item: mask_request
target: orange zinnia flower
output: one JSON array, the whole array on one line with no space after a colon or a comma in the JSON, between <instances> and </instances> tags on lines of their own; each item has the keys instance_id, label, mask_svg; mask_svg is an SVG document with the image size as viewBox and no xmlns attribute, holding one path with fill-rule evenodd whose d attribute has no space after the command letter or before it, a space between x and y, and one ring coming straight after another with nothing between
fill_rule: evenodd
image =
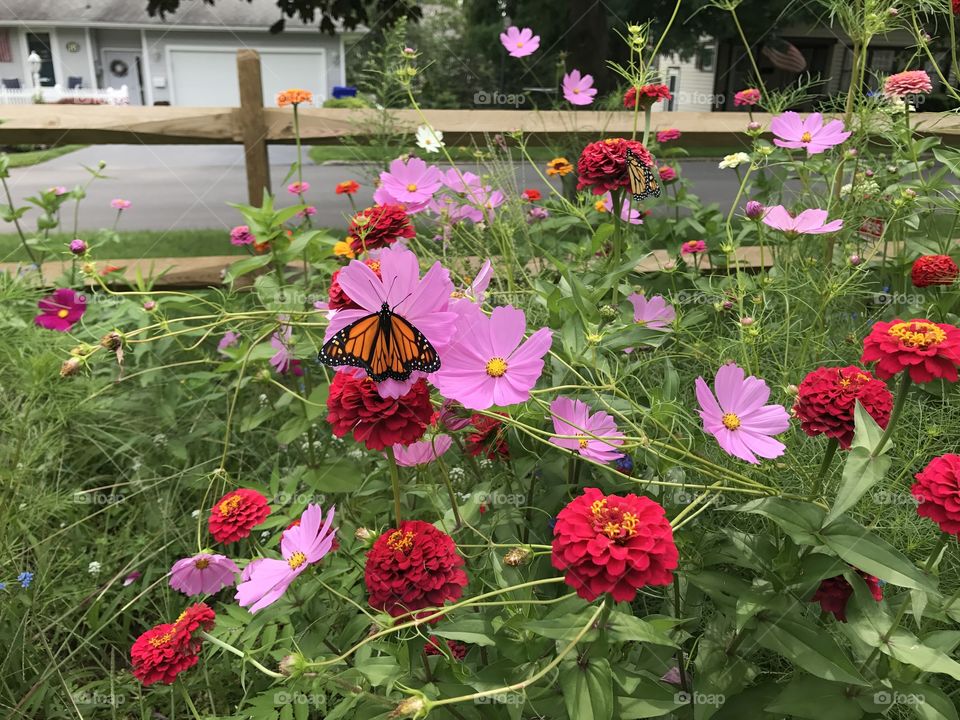
<instances>
[{"instance_id":1,"label":"orange zinnia flower","mask_svg":"<svg viewBox=\"0 0 960 720\"><path fill-rule=\"evenodd\" d=\"M347 180L337 184L335 190L336 194L354 194L359 190L360 186L355 180Z\"/></svg>"},{"instance_id":2,"label":"orange zinnia flower","mask_svg":"<svg viewBox=\"0 0 960 720\"><path fill-rule=\"evenodd\" d=\"M547 174L551 176L557 175L564 176L573 171L573 166L566 158L558 157L550 161L547 165Z\"/></svg>"},{"instance_id":3,"label":"orange zinnia flower","mask_svg":"<svg viewBox=\"0 0 960 720\"><path fill-rule=\"evenodd\" d=\"M309 104L313 102L313 96L311 92L307 90L294 88L283 91L278 94L276 100L278 107L285 107L289 105L298 105L302 103L307 103Z\"/></svg>"}]
</instances>

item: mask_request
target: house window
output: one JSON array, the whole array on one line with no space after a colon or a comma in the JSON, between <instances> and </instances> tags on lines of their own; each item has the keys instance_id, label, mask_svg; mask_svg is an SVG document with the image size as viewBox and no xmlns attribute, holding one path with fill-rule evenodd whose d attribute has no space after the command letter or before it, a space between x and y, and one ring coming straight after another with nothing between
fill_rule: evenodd
<instances>
[{"instance_id":1,"label":"house window","mask_svg":"<svg viewBox=\"0 0 960 720\"><path fill-rule=\"evenodd\" d=\"M716 45L712 44L700 46L697 51L696 56L696 69L700 71L711 72L714 68L716 52Z\"/></svg>"},{"instance_id":2,"label":"house window","mask_svg":"<svg viewBox=\"0 0 960 720\"><path fill-rule=\"evenodd\" d=\"M36 53L41 59L41 64L39 72L40 85L46 87L51 87L56 85L56 80L50 38L50 33L27 33L27 37L28 53Z\"/></svg>"},{"instance_id":3,"label":"house window","mask_svg":"<svg viewBox=\"0 0 960 720\"><path fill-rule=\"evenodd\" d=\"M677 97L679 82L680 68L677 66L672 66L668 68L667 75L667 85L672 97L667 103L666 111L675 111L677 108Z\"/></svg>"}]
</instances>

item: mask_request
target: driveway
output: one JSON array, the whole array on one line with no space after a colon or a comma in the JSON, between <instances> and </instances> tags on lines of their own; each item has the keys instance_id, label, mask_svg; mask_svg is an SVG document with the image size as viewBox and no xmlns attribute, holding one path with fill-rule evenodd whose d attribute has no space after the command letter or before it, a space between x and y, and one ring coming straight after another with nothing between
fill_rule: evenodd
<instances>
[{"instance_id":1,"label":"driveway","mask_svg":"<svg viewBox=\"0 0 960 720\"><path fill-rule=\"evenodd\" d=\"M243 221L238 212L226 203L246 202L246 184L242 147L229 145L102 145L83 149L41 164L11 171L11 189L16 203L39 190L59 185L70 188L86 183L90 176L81 166L94 167L103 160L108 179L93 181L81 206L80 230L91 230L112 226L116 213L110 206L111 199L120 197L132 201L132 206L124 215L118 228L130 230L196 229L222 228L226 231ZM372 204L374 165L316 165L307 159L304 165L304 179L312 185L306 199L317 208L316 225L328 227L343 227L351 211L347 197L334 195L333 188L341 180L356 179L363 187L355 197L359 208ZM730 171L719 171L715 160L692 160L682 163L682 173L694 182L694 191L706 202L720 202L722 207L733 201L738 184ZM277 145L270 148L272 187L281 198L278 204L288 204L284 180L297 154L294 147ZM516 187L545 189L543 182L529 166L516 165ZM476 167L463 164L462 169L478 172ZM33 227L32 212L27 217L27 227Z\"/></svg>"}]
</instances>

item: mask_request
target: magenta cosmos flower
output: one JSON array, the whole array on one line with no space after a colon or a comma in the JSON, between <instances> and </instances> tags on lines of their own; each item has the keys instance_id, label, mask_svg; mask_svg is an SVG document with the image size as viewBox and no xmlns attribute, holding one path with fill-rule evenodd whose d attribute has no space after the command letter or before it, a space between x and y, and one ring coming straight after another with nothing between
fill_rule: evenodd
<instances>
[{"instance_id":1,"label":"magenta cosmos flower","mask_svg":"<svg viewBox=\"0 0 960 720\"><path fill-rule=\"evenodd\" d=\"M608 413L602 411L592 414L588 405L580 401L561 396L553 401L550 406L555 433L563 437L551 437L550 442L560 447L574 451L584 457L600 463L609 463L623 455L616 449L623 444L624 434L618 430L614 420Z\"/></svg>"},{"instance_id":2,"label":"magenta cosmos flower","mask_svg":"<svg viewBox=\"0 0 960 720\"><path fill-rule=\"evenodd\" d=\"M354 321L381 310L384 304L417 328L433 346L440 358L442 366L446 364L445 351L456 331L458 315L449 308L454 287L447 270L436 261L421 280L417 256L407 248L394 246L382 249L377 256L380 266L380 277L364 263L354 260L340 271L337 279L342 291L360 308L336 310L331 314L324 341L329 340L334 334ZM381 397L398 398L405 394L415 382L426 375L416 370L406 382L389 379L377 384Z\"/></svg>"},{"instance_id":3,"label":"magenta cosmos flower","mask_svg":"<svg viewBox=\"0 0 960 720\"><path fill-rule=\"evenodd\" d=\"M636 225L643 224L643 220L644 214L637 208L632 207L630 197L624 197L621 208L620 215L621 220L630 224ZM603 206L606 212L611 212L613 205L611 194L608 191L603 198Z\"/></svg>"},{"instance_id":4,"label":"magenta cosmos flower","mask_svg":"<svg viewBox=\"0 0 960 720\"><path fill-rule=\"evenodd\" d=\"M236 576L240 571L234 562L223 555L202 552L194 556L179 560L171 567L169 584L172 588L189 596L215 593L224 587L233 586L236 581Z\"/></svg>"},{"instance_id":5,"label":"magenta cosmos flower","mask_svg":"<svg viewBox=\"0 0 960 720\"><path fill-rule=\"evenodd\" d=\"M429 165L419 158L412 157L405 161L401 157L392 161L388 171L380 173L380 184L374 194L374 201L378 204L400 204L404 206L408 214L420 212L426 208L435 194L443 185L443 174L435 165Z\"/></svg>"},{"instance_id":6,"label":"magenta cosmos flower","mask_svg":"<svg viewBox=\"0 0 960 720\"><path fill-rule=\"evenodd\" d=\"M39 314L34 317L35 324L44 328L61 332L68 332L80 319L86 310L86 297L69 288L59 288L50 295L45 297L38 301Z\"/></svg>"},{"instance_id":7,"label":"magenta cosmos flower","mask_svg":"<svg viewBox=\"0 0 960 720\"><path fill-rule=\"evenodd\" d=\"M886 80L884 86L884 94L891 98L904 98L909 96L926 94L932 92L932 83L928 74L922 70L916 71L906 71L889 76Z\"/></svg>"},{"instance_id":8,"label":"magenta cosmos flower","mask_svg":"<svg viewBox=\"0 0 960 720\"><path fill-rule=\"evenodd\" d=\"M544 364L543 357L549 350L552 342L552 332L547 328L541 328L524 341L526 325L524 312L511 306L495 308L488 318L474 303L460 302L455 305L458 317L456 339L442 359L443 364L440 370L432 375L432 380L445 398L458 401L468 409L484 410L494 406L507 406L526 401L542 372Z\"/></svg>"},{"instance_id":9,"label":"magenta cosmos flower","mask_svg":"<svg viewBox=\"0 0 960 720\"><path fill-rule=\"evenodd\" d=\"M676 319L676 312L672 305L668 304L662 295L657 295L647 298L643 294L633 293L628 298L634 308L634 322L652 329L668 329L668 325Z\"/></svg>"},{"instance_id":10,"label":"magenta cosmos flower","mask_svg":"<svg viewBox=\"0 0 960 720\"><path fill-rule=\"evenodd\" d=\"M782 205L767 208L763 218L763 224L789 234L823 234L837 231L843 228L843 219L837 219L826 223L828 215L826 210L815 208L805 210L795 216L785 209Z\"/></svg>"},{"instance_id":11,"label":"magenta cosmos flower","mask_svg":"<svg viewBox=\"0 0 960 720\"><path fill-rule=\"evenodd\" d=\"M337 529L331 529L335 508L331 507L324 522L321 505L310 504L301 516L300 524L286 529L281 536L281 554L283 559L263 558L252 560L244 570L241 584L237 588L236 598L241 607L249 607L250 612L254 613L278 600L284 593L294 579L310 566L318 562L331 550Z\"/></svg>"},{"instance_id":12,"label":"magenta cosmos flower","mask_svg":"<svg viewBox=\"0 0 960 720\"><path fill-rule=\"evenodd\" d=\"M582 106L591 104L594 100L594 98L597 93L597 89L593 87L593 76L588 74L582 75L578 69L573 69L572 71L564 75L562 81L563 96L569 102L574 105Z\"/></svg>"},{"instance_id":13,"label":"magenta cosmos flower","mask_svg":"<svg viewBox=\"0 0 960 720\"><path fill-rule=\"evenodd\" d=\"M440 434L431 439L418 441L408 445L397 444L393 446L395 458L398 465L408 467L429 464L449 450L452 444L452 438L445 434Z\"/></svg>"},{"instance_id":14,"label":"magenta cosmos flower","mask_svg":"<svg viewBox=\"0 0 960 720\"><path fill-rule=\"evenodd\" d=\"M519 29L515 26L511 26L504 32L500 34L500 40L510 56L517 58L521 58L532 54L539 48L540 40L540 35L534 35L532 30L528 28Z\"/></svg>"},{"instance_id":15,"label":"magenta cosmos flower","mask_svg":"<svg viewBox=\"0 0 960 720\"><path fill-rule=\"evenodd\" d=\"M774 144L783 148L796 149L805 148L809 154L817 154L844 142L852 134L845 130L842 120L832 120L825 124L821 113L812 113L805 120L796 112L788 111L772 119L771 130L775 136Z\"/></svg>"},{"instance_id":16,"label":"magenta cosmos flower","mask_svg":"<svg viewBox=\"0 0 960 720\"><path fill-rule=\"evenodd\" d=\"M269 364L280 374L285 374L292 369L295 375L301 376L304 372L299 368L299 364L295 359L291 348L292 328L287 325L281 325L280 329L271 336L271 346L276 353L269 360ZM286 319L284 316L281 321Z\"/></svg>"},{"instance_id":17,"label":"magenta cosmos flower","mask_svg":"<svg viewBox=\"0 0 960 720\"><path fill-rule=\"evenodd\" d=\"M753 376L745 377L744 370L731 362L723 366L717 371L714 386L716 398L701 376L695 382L697 400L702 408L699 412L704 424L704 429L716 438L721 448L729 454L751 463L758 464L757 456L770 459L784 454L785 446L771 437L787 430L789 426L789 415L782 405L766 405L770 392L766 382Z\"/></svg>"}]
</instances>

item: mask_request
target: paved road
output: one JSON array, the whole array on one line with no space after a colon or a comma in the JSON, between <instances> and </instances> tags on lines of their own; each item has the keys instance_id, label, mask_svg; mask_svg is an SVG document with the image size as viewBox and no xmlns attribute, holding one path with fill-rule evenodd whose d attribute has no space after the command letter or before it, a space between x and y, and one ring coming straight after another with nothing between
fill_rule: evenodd
<instances>
[{"instance_id":1,"label":"paved road","mask_svg":"<svg viewBox=\"0 0 960 720\"><path fill-rule=\"evenodd\" d=\"M87 148L39 165L12 171L12 191L17 202L41 189L62 185L70 188L86 182L90 175L80 166L95 166L101 160L106 161L109 179L94 181L81 207L80 230L90 230L112 226L116 212L110 208L110 200L119 196L134 203L121 220L120 229L190 229L229 228L241 222L240 215L227 202L246 202L246 188L242 150L239 146L189 145L151 146L106 145ZM332 193L337 181L354 178L364 186L355 199L361 208L371 203L373 165L315 165L307 161L303 176L312 186L306 198L319 209L314 221L320 226L342 227L351 210L347 198ZM716 160L684 161L683 174L694 182L695 192L705 201L728 206L735 196L737 182L731 171L719 171ZM295 156L295 148L274 145L270 150L273 187L281 196L280 204L288 203L283 181ZM516 187L545 187L530 167L516 166ZM34 226L28 214L28 227Z\"/></svg>"}]
</instances>

